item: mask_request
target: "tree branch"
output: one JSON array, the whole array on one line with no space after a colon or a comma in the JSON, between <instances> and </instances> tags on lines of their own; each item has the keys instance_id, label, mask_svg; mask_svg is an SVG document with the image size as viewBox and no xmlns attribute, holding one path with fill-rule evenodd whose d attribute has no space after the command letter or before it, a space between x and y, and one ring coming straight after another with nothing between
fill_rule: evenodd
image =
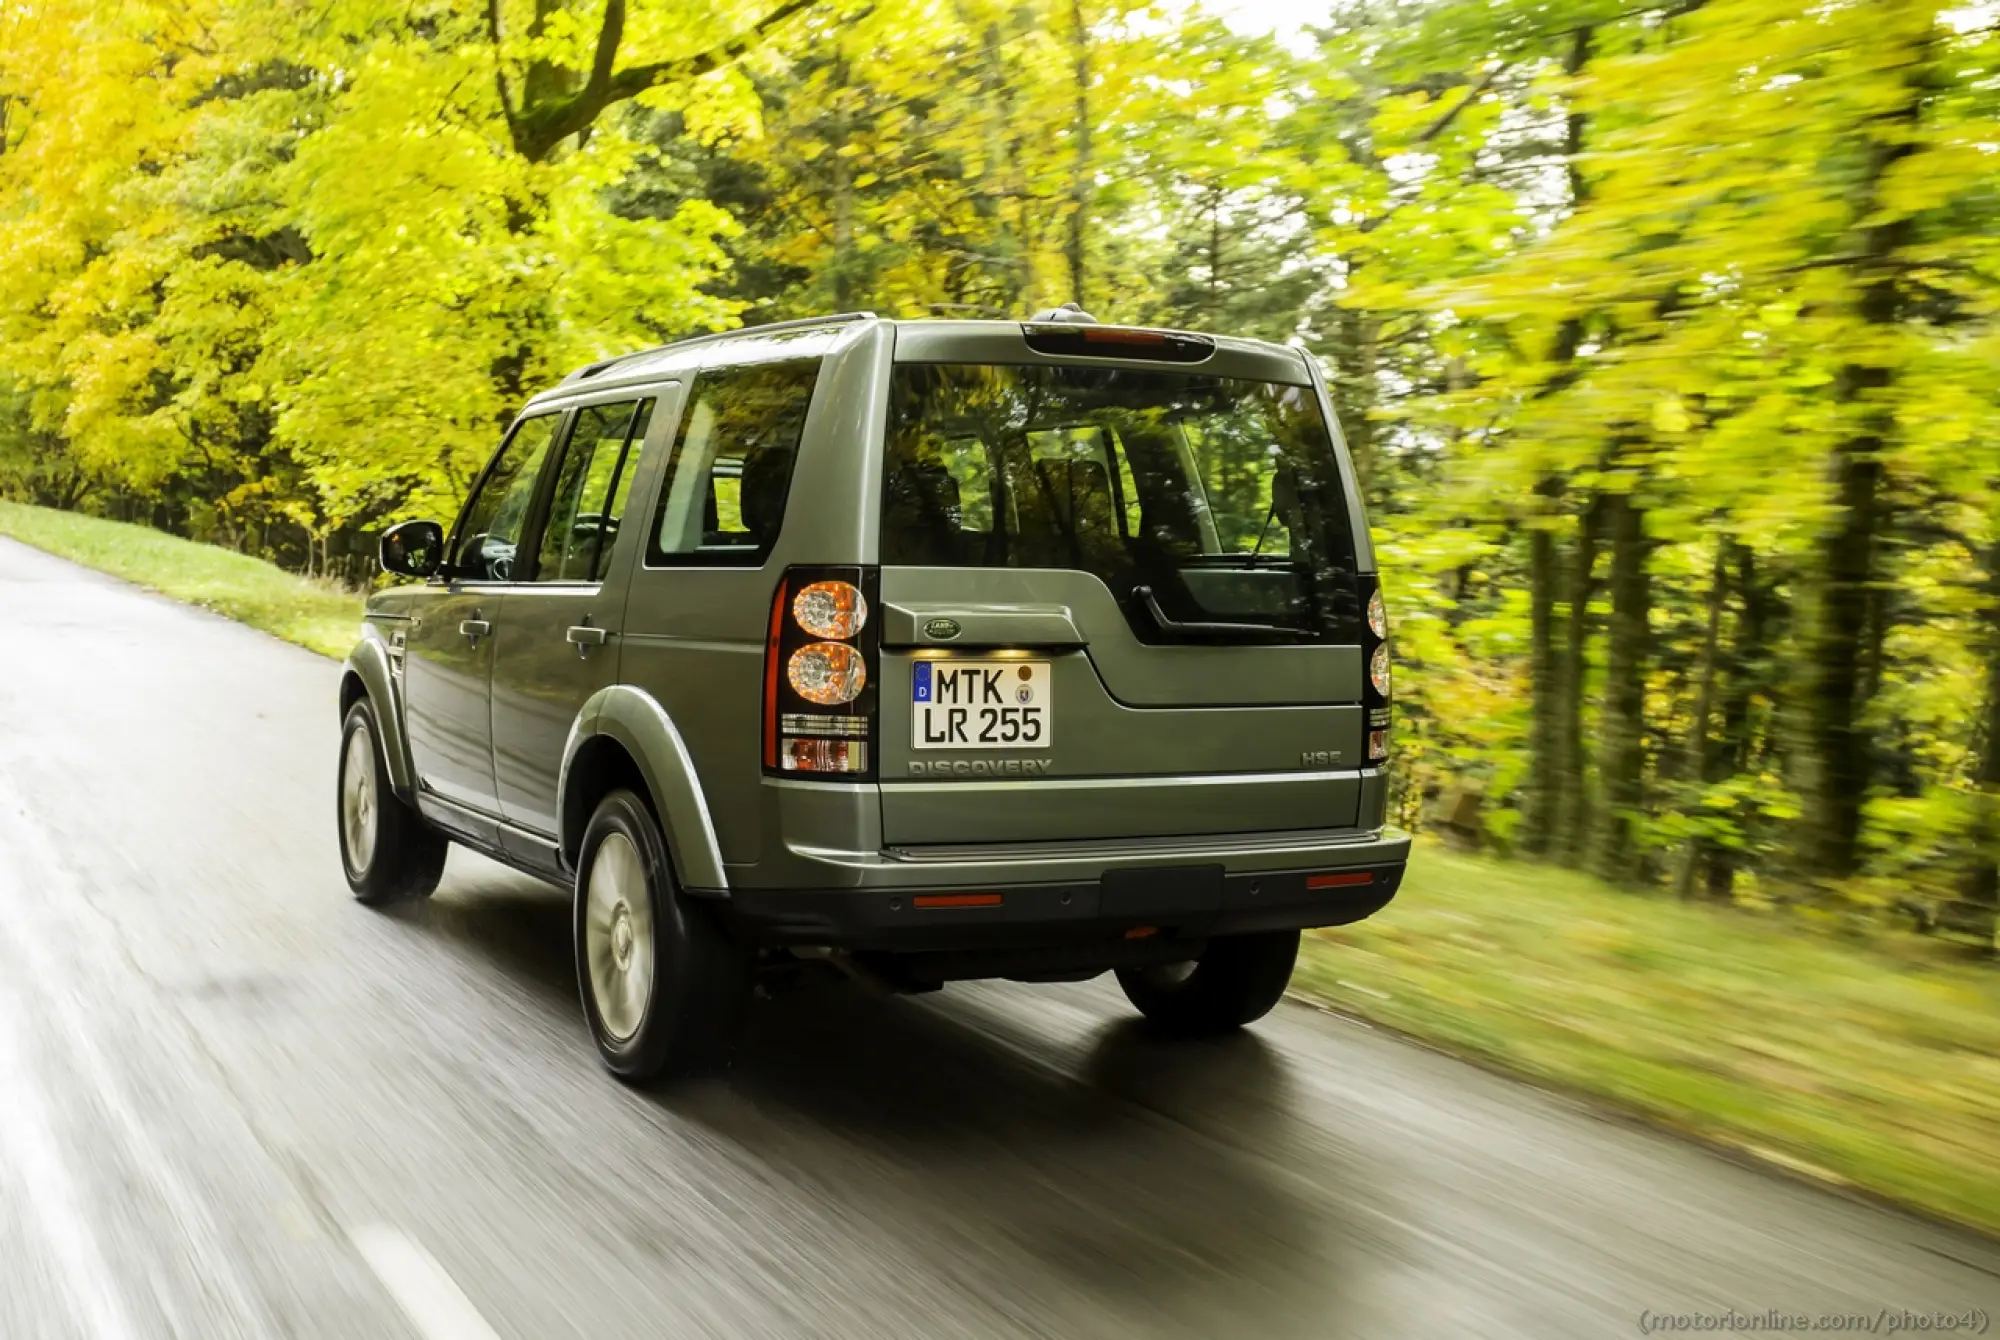
<instances>
[{"instance_id":1,"label":"tree branch","mask_svg":"<svg viewBox=\"0 0 2000 1340\"><path fill-rule=\"evenodd\" d=\"M1417 137L1415 144L1427 144L1451 125L1469 106L1483 95L1509 66L1510 62L1500 61L1474 86L1457 102Z\"/></svg>"},{"instance_id":2,"label":"tree branch","mask_svg":"<svg viewBox=\"0 0 2000 1340\"><path fill-rule=\"evenodd\" d=\"M607 0L605 11L594 53L592 68L582 96L588 98L594 95L601 98L608 94L612 83L615 60L618 48L621 43L626 14L626 0Z\"/></svg>"},{"instance_id":3,"label":"tree branch","mask_svg":"<svg viewBox=\"0 0 2000 1340\"><path fill-rule=\"evenodd\" d=\"M628 68L619 72L612 78L610 88L613 100L622 100L659 85L703 76L739 59L775 28L794 15L812 7L818 0L788 0L748 30L720 46L693 56Z\"/></svg>"},{"instance_id":4,"label":"tree branch","mask_svg":"<svg viewBox=\"0 0 2000 1340\"><path fill-rule=\"evenodd\" d=\"M488 0L487 18L489 39L493 53L497 91L511 138L519 145L521 131L507 77L502 47L502 0Z\"/></svg>"},{"instance_id":5,"label":"tree branch","mask_svg":"<svg viewBox=\"0 0 2000 1340\"><path fill-rule=\"evenodd\" d=\"M615 70L615 59L625 20L625 0L608 0L588 82L576 94L523 109L517 121L510 123L516 150L533 163L545 160L564 140L586 131L606 108L654 87L704 76L740 58L786 20L814 5L818 0L787 0L743 33L718 46L694 55Z\"/></svg>"}]
</instances>

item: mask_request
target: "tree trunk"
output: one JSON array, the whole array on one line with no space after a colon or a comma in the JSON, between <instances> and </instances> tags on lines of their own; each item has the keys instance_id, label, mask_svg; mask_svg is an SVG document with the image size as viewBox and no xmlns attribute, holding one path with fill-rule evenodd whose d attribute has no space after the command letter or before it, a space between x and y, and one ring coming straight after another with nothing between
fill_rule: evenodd
<instances>
[{"instance_id":1,"label":"tree trunk","mask_svg":"<svg viewBox=\"0 0 2000 1340\"><path fill-rule=\"evenodd\" d=\"M1725 537L1718 539L1707 602L1705 635L1699 666L1696 700L1687 743L1690 773L1703 789L1721 779L1721 770L1725 763L1723 752L1709 731L1719 670L1721 622L1727 595L1731 541ZM1692 896L1697 872L1711 857L1716 843L1698 834L1687 842L1676 878L1676 894L1683 899Z\"/></svg>"},{"instance_id":2,"label":"tree trunk","mask_svg":"<svg viewBox=\"0 0 2000 1340\"><path fill-rule=\"evenodd\" d=\"M1525 791L1520 847L1525 854L1546 858L1557 846L1557 824L1562 786L1562 748L1563 742L1561 665L1556 646L1557 629L1558 559L1555 535L1547 524L1536 524L1529 532L1531 727L1529 774ZM1545 477L1536 490L1541 499L1551 499L1561 486L1554 477ZM1541 516L1537 521L1551 523L1554 516Z\"/></svg>"},{"instance_id":3,"label":"tree trunk","mask_svg":"<svg viewBox=\"0 0 2000 1340\"><path fill-rule=\"evenodd\" d=\"M1603 880L1621 883L1633 883L1637 849L1634 830L1644 803L1645 742L1644 737L1645 679L1649 662L1649 560L1643 510L1629 494L1604 496L1611 564L1609 578L1612 607L1608 627L1605 694L1599 733L1605 748L1599 783L1603 801L1597 812L1592 844L1592 868Z\"/></svg>"},{"instance_id":4,"label":"tree trunk","mask_svg":"<svg viewBox=\"0 0 2000 1340\"><path fill-rule=\"evenodd\" d=\"M831 156L831 197L833 258L831 268L833 308L841 313L856 308L855 201L854 169L852 159L836 153ZM844 58L835 60L829 76L835 105L840 108L834 120L834 133L842 144L851 142L852 127L843 96L848 84L848 69Z\"/></svg>"},{"instance_id":5,"label":"tree trunk","mask_svg":"<svg viewBox=\"0 0 2000 1340\"><path fill-rule=\"evenodd\" d=\"M1741 774L1751 771L1756 753L1752 709L1754 697L1766 684L1769 599L1752 549L1735 541L1724 541L1734 552L1737 586L1742 606L1734 637L1723 649L1720 670L1724 680L1718 772ZM1709 898L1726 901L1732 898L1737 854L1729 847L1715 843L1708 853L1706 884ZM1737 821L1747 839L1752 816L1739 808Z\"/></svg>"},{"instance_id":6,"label":"tree trunk","mask_svg":"<svg viewBox=\"0 0 2000 1340\"><path fill-rule=\"evenodd\" d=\"M1365 490L1372 471L1375 426L1368 412L1375 404L1380 318L1359 308L1345 307L1338 309L1339 338L1337 344L1335 390L1340 426L1358 477Z\"/></svg>"},{"instance_id":7,"label":"tree trunk","mask_svg":"<svg viewBox=\"0 0 2000 1340\"><path fill-rule=\"evenodd\" d=\"M1819 544L1819 578L1805 650L1802 757L1806 812L1800 853L1807 871L1823 879L1843 880L1858 869L1862 805L1872 776L1870 743L1861 729L1870 589L1876 579L1884 452L1894 428L1893 409L1886 403L1894 369L1866 351L1844 365L1836 383L1836 398L1849 411L1854 428L1835 449L1832 467L1836 519ZM1897 255L1912 239L1913 221L1906 213L1876 221L1882 185L1899 162L1914 151L1931 61L1928 28L1904 62L1904 100L1882 118L1891 128L1868 141L1865 169L1854 201L1851 275L1857 296L1853 313L1867 332L1882 332L1899 322L1902 312Z\"/></svg>"},{"instance_id":8,"label":"tree trunk","mask_svg":"<svg viewBox=\"0 0 2000 1340\"><path fill-rule=\"evenodd\" d=\"M981 194L975 207L993 230L987 248L998 260L994 277L1000 288L993 305L1009 311L1018 310L1028 285L1022 267L1026 259L1015 224L1018 216L1009 208L1008 195L1018 194L1013 157L1006 131L1012 122L1012 102L1005 65L1005 43L998 23L988 23L983 31L980 85L985 114L984 145L986 159Z\"/></svg>"},{"instance_id":9,"label":"tree trunk","mask_svg":"<svg viewBox=\"0 0 2000 1340\"><path fill-rule=\"evenodd\" d=\"M1565 119L1565 170L1570 191L1572 210L1580 206L1588 197L1589 185L1582 171L1582 155L1587 127L1587 115L1571 100ZM1565 55L1563 71L1566 76L1576 76L1586 67L1593 53L1594 26L1582 25L1572 30L1570 50Z\"/></svg>"},{"instance_id":10,"label":"tree trunk","mask_svg":"<svg viewBox=\"0 0 2000 1340\"><path fill-rule=\"evenodd\" d=\"M1973 858L1961 892L1965 900L1988 910L1989 916L2000 912L2000 628L1995 627L2000 618L2000 540L1996 540L1988 552L1986 565L1989 602L1985 620L1986 699L1983 726L1984 737L1974 775L1973 818L1969 835Z\"/></svg>"},{"instance_id":11,"label":"tree trunk","mask_svg":"<svg viewBox=\"0 0 2000 1340\"><path fill-rule=\"evenodd\" d=\"M1588 676L1588 647L1592 624L1589 608L1595 592L1597 534L1602 508L1601 499L1593 497L1578 518L1576 543L1571 556L1565 588L1567 611L1562 663L1554 681L1560 693L1558 717L1560 772L1558 781L1555 832L1558 840L1557 855L1566 864L1579 867L1584 861L1592 809L1586 784L1587 758L1583 725L1583 705Z\"/></svg>"},{"instance_id":12,"label":"tree trunk","mask_svg":"<svg viewBox=\"0 0 2000 1340\"><path fill-rule=\"evenodd\" d=\"M1089 92L1092 78L1089 31L1082 0L1070 0L1073 52L1074 104L1072 129L1073 151L1070 212L1066 250L1071 300L1088 310L1086 243L1093 170Z\"/></svg>"},{"instance_id":13,"label":"tree trunk","mask_svg":"<svg viewBox=\"0 0 2000 1340\"><path fill-rule=\"evenodd\" d=\"M1220 215L1223 193L1221 187L1213 187L1209 193L1209 216L1210 230L1208 264L1209 309L1207 316L1209 324L1220 324L1217 315L1221 299L1221 275L1223 263L1223 238Z\"/></svg>"}]
</instances>

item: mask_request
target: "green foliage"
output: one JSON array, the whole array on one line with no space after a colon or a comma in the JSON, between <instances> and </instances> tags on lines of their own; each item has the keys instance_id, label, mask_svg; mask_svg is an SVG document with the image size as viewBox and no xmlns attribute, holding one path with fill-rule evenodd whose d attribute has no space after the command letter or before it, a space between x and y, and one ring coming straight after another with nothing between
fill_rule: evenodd
<instances>
[{"instance_id":1,"label":"green foliage","mask_svg":"<svg viewBox=\"0 0 2000 1340\"><path fill-rule=\"evenodd\" d=\"M1991 1230L2000 1226L2000 984L1982 965L1908 936L1856 943L1823 934L1748 934L1743 912L1629 896L1582 876L1514 863L1471 859L1426 846L1388 914L1309 937L1295 986L1329 1004L1565 1087L1598 1095L1684 1130Z\"/></svg>"},{"instance_id":2,"label":"green foliage","mask_svg":"<svg viewBox=\"0 0 2000 1340\"><path fill-rule=\"evenodd\" d=\"M397 515L450 515L512 409L575 363L691 331L855 307L908 316L1012 315L1077 297L1100 316L1305 341L1320 353L1374 513L1398 653L1395 815L1420 825L1443 796L1478 789L1486 838L1575 860L1611 850L1636 880L1757 900L1882 901L1868 891L1900 879L1927 903L1998 878L2000 760L1992 741L2000 423L1990 370L2000 352L1997 40L1984 12L1897 1L1827 7L1794 0L1699 0L1660 7L1439 0L1341 8L1301 51L1233 31L1199 9L1115 0L971 0L945 8L738 0L718 10L673 0L341 0L306 8L221 0L31 0L0 15L0 490L25 500L137 519L316 573L366 576L372 531ZM1639 519L1620 539L1603 530L1607 508Z\"/></svg>"}]
</instances>

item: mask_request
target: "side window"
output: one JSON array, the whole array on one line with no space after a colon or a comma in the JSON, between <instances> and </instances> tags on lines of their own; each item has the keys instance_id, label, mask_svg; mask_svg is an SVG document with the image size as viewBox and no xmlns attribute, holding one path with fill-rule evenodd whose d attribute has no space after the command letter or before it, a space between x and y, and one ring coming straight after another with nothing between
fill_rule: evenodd
<instances>
[{"instance_id":1,"label":"side window","mask_svg":"<svg viewBox=\"0 0 2000 1340\"><path fill-rule=\"evenodd\" d=\"M517 551L540 474L562 417L560 411L523 420L505 443L464 513L451 560L454 576L473 581L512 581Z\"/></svg>"},{"instance_id":2,"label":"side window","mask_svg":"<svg viewBox=\"0 0 2000 1340\"><path fill-rule=\"evenodd\" d=\"M698 374L676 432L646 559L651 565L684 564L759 565L776 543L806 414L821 365L816 359L713 369Z\"/></svg>"},{"instance_id":3,"label":"side window","mask_svg":"<svg viewBox=\"0 0 2000 1340\"><path fill-rule=\"evenodd\" d=\"M535 580L545 582L585 582L601 580L605 561L611 551L654 401L647 400L588 406L580 411L566 442L539 548Z\"/></svg>"}]
</instances>

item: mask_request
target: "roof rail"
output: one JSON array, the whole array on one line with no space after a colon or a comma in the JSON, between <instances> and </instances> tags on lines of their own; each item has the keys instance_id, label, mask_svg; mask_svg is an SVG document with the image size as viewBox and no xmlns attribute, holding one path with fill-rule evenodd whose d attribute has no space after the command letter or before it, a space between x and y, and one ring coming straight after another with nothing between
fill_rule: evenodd
<instances>
[{"instance_id":1,"label":"roof rail","mask_svg":"<svg viewBox=\"0 0 2000 1340\"><path fill-rule=\"evenodd\" d=\"M592 363L568 375L561 384L565 385L592 378L620 363L643 356L694 344L779 331L876 319L878 315L871 311L855 311L748 326L726 331L706 332Z\"/></svg>"}]
</instances>

